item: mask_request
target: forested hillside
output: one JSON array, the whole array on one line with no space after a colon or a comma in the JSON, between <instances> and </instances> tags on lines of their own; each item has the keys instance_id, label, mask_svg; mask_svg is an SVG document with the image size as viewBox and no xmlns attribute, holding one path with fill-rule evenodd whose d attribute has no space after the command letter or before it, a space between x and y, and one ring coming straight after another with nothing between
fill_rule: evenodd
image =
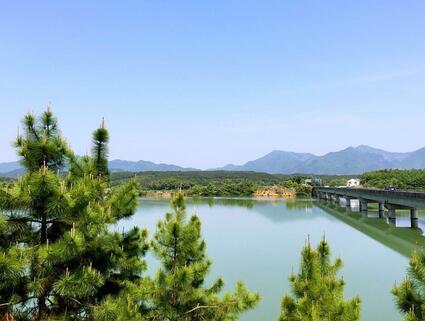
<instances>
[{"instance_id":1,"label":"forested hillside","mask_svg":"<svg viewBox=\"0 0 425 321\"><path fill-rule=\"evenodd\" d=\"M383 170L381 171L369 172L362 175L361 181L364 187L385 188L390 186L405 190L412 190L425 191L425 170Z\"/></svg>"}]
</instances>

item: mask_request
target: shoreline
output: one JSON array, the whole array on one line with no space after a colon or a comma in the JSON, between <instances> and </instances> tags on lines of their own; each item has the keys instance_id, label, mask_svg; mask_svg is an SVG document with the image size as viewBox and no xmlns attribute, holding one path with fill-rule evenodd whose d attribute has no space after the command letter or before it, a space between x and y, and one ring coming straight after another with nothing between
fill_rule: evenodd
<instances>
[{"instance_id":1,"label":"shoreline","mask_svg":"<svg viewBox=\"0 0 425 321\"><path fill-rule=\"evenodd\" d=\"M207 197L240 198L263 199L261 198L270 199L293 199L298 196L302 196L304 197L309 195L297 195L295 191L291 190L287 190L277 191L273 189L263 189L254 191L251 195L236 195L238 194L231 195L219 195L221 194L213 195L199 195L190 193L190 191L184 190L180 191L187 197ZM144 197L153 197L158 198L171 199L174 194L178 192L178 190L150 190L146 191L140 191L139 196Z\"/></svg>"}]
</instances>

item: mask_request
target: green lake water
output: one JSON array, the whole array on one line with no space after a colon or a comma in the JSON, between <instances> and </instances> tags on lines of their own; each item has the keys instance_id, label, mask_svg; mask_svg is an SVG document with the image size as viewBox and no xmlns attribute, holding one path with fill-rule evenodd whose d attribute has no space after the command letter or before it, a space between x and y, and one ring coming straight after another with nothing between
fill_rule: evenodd
<instances>
[{"instance_id":1,"label":"green lake water","mask_svg":"<svg viewBox=\"0 0 425 321\"><path fill-rule=\"evenodd\" d=\"M188 199L188 214L195 213L202 219L202 234L207 243L207 252L213 263L209 281L219 276L224 277L227 291L232 289L238 280L244 280L249 289L260 292L262 299L257 308L241 316L241 321L260 321L277 320L279 313L281 295L290 292L288 276L292 271L298 271L300 252L309 234L313 244L317 244L324 233L329 242L334 255L342 257L344 264L341 274L347 282L345 294L348 299L358 294L362 300L362 321L401 321L402 317L395 308L390 290L395 282L402 281L409 261L407 256L414 247L423 247L425 238L409 229L392 227L382 220L366 217L359 213L346 213L344 208L310 200L266 200L209 198L209 199ZM148 199L141 199L137 213L117 228L146 227L152 237L158 219L162 218L169 207L168 200ZM150 254L147 258L150 273L156 269L158 263Z\"/></svg>"}]
</instances>

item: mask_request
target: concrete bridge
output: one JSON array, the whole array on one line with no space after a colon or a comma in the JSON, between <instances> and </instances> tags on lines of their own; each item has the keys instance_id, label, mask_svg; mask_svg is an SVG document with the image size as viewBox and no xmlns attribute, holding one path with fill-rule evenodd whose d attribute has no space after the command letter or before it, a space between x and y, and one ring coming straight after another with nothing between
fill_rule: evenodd
<instances>
[{"instance_id":1,"label":"concrete bridge","mask_svg":"<svg viewBox=\"0 0 425 321\"><path fill-rule=\"evenodd\" d=\"M313 197L339 203L341 198L345 198L347 208L351 208L351 200L356 199L359 201L360 210L365 213L367 213L369 203L377 203L379 216L381 218L385 218L385 209L388 209L388 218L390 223L395 224L396 222L396 209L406 209L410 210L411 228L418 228L418 209L425 209L425 192L393 191L375 189L357 188L342 188L320 187L315 187L313 190Z\"/></svg>"}]
</instances>

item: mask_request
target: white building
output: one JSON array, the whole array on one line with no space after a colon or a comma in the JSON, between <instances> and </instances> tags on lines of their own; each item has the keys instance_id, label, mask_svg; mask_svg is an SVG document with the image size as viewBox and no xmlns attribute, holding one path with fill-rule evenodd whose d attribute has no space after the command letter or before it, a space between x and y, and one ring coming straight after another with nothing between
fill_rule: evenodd
<instances>
[{"instance_id":1,"label":"white building","mask_svg":"<svg viewBox=\"0 0 425 321\"><path fill-rule=\"evenodd\" d=\"M349 187L356 187L360 186L360 179L353 178L349 180L348 179L346 186Z\"/></svg>"}]
</instances>

